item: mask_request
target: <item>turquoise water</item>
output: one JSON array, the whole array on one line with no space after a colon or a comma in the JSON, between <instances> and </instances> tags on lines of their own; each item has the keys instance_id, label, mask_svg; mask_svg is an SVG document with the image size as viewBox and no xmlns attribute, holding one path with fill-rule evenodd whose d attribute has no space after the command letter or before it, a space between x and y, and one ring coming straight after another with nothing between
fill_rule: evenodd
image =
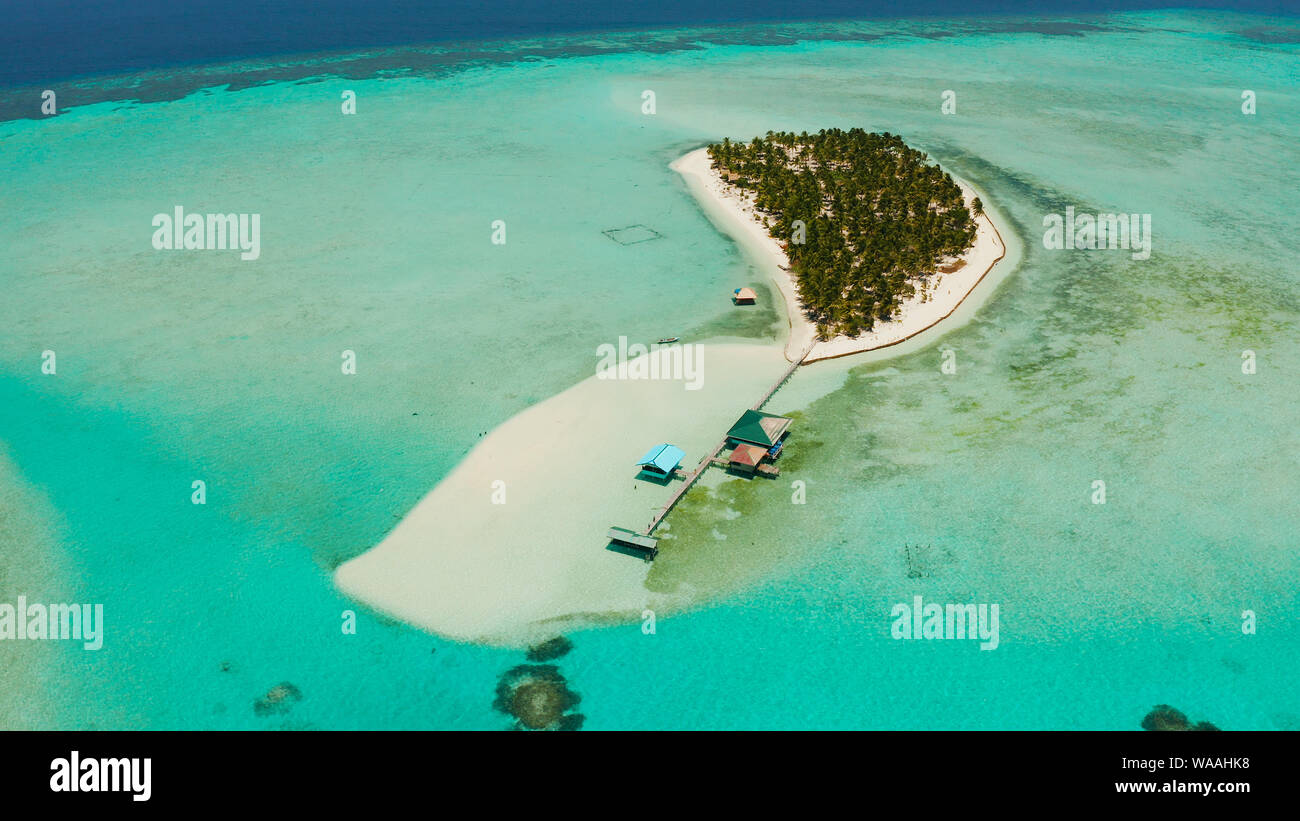
<instances>
[{"instance_id":1,"label":"turquoise water","mask_svg":"<svg viewBox=\"0 0 1300 821\"><path fill-rule=\"evenodd\" d=\"M1261 18L1199 13L1104 17L1054 35L978 20L764 27L542 41L527 60L507 44L473 62L399 73L401 54L387 55L375 77L302 77L239 89L186 89L154 102L109 101L0 126L2 299L0 311L0 597L104 602L109 627L104 650L0 643L0 726L88 728L498 728L510 722L491 708L496 681L523 653L450 643L359 611L357 635L343 635L331 568L370 547L492 427L591 374L599 343L677 333L771 335L767 319L736 325L716 297L759 276L704 216L667 163L703 142L766 132L854 126L897 133L985 191L1024 248L1017 267L971 322L922 349L887 360L810 365L842 374L842 386L814 400L799 385L827 372L800 374L770 409L801 412L787 476L807 481L807 505L790 505L788 482L712 489L722 506L688 498L652 582L689 572L722 592L645 636L638 624L579 632L561 666L589 727L1134 728L1156 702L1227 728L1300 728L1297 507L1294 362L1300 361L1300 286L1294 261L1300 37L1255 37ZM261 213L261 259L242 263L235 252L154 252L150 219L180 203L188 210ZM920 593L928 601L1001 603L1001 646L890 640L890 607ZM1042 249L1042 216L1065 209L1152 213L1153 257ZM256 716L253 701L284 680L305 696L284 715ZM644 224L663 238L624 247L600 232ZM342 90L358 93L358 115L339 114ZM1258 115L1241 114L1241 89L1258 93ZM340 374L341 351L357 352L357 376ZM957 374L940 372L940 348L956 351ZM194 479L208 483L207 505L189 504ZM939 113L944 89L957 91L957 115ZM39 371L45 349L58 353L57 376ZM1258 634L1240 632L1245 609L1259 614ZM1258 372L1242 374L1241 351L1256 352ZM656 91L656 114L640 113L644 89ZM505 246L490 243L496 219L508 224ZM1107 504L1091 504L1096 479L1107 482ZM654 698L627 698L652 681Z\"/></svg>"}]
</instances>

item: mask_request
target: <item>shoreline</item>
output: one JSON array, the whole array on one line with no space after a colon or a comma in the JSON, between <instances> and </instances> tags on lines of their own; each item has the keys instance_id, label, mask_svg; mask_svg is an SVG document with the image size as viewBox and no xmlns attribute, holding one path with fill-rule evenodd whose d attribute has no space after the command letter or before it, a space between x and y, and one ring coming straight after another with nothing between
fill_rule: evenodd
<instances>
[{"instance_id":1,"label":"shoreline","mask_svg":"<svg viewBox=\"0 0 1300 821\"><path fill-rule=\"evenodd\" d=\"M682 175L705 211L765 268L784 299L789 332L784 351L786 360L791 361L816 338L816 326L807 318L803 304L798 300L795 275L789 270L789 260L781 243L769 234L765 218L756 210L753 194L726 183L712 165L705 147L690 152L670 164L671 169ZM1006 243L987 213L976 217L977 235L973 246L960 258L963 263L957 271L933 275L928 289L904 300L896 317L855 338L839 335L829 340L814 342L803 363L824 361L895 346L932 329L953 314L1007 253ZM971 184L954 176L969 207L977 193Z\"/></svg>"}]
</instances>

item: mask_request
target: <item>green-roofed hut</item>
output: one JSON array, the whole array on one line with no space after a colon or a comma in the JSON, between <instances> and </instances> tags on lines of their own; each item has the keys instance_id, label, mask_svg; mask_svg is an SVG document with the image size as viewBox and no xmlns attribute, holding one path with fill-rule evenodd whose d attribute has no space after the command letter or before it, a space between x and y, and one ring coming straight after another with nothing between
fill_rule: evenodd
<instances>
[{"instance_id":1,"label":"green-roofed hut","mask_svg":"<svg viewBox=\"0 0 1300 821\"><path fill-rule=\"evenodd\" d=\"M789 426L793 420L786 417L748 409L727 432L727 438L732 441L761 446L765 449L771 449L778 445L786 434Z\"/></svg>"}]
</instances>

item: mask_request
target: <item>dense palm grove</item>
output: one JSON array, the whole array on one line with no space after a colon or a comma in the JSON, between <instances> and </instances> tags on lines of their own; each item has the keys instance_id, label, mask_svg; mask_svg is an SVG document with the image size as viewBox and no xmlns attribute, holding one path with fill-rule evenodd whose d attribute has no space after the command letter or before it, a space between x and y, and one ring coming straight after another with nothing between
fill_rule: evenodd
<instances>
[{"instance_id":1,"label":"dense palm grove","mask_svg":"<svg viewBox=\"0 0 1300 821\"><path fill-rule=\"evenodd\" d=\"M824 339L840 333L852 336L871 330L877 320L887 320L944 259L960 255L972 245L977 229L959 188L949 175L896 135L869 133L859 128L823 130L816 134L770 133L747 144L725 141L708 147L714 166L732 183L755 193L757 207L770 217L770 234L785 244L800 295ZM797 220L803 220L807 235L800 244Z\"/></svg>"}]
</instances>

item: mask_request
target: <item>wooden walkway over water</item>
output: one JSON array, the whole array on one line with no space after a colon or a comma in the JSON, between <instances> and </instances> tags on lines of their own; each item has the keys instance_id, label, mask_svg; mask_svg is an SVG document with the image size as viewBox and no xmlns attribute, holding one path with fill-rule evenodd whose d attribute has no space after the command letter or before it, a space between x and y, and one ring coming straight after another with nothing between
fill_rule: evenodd
<instances>
[{"instance_id":1,"label":"wooden walkway over water","mask_svg":"<svg viewBox=\"0 0 1300 821\"><path fill-rule=\"evenodd\" d=\"M668 500L656 513L641 534L648 537L706 470L711 466L718 455L726 446L727 440L725 436L711 451L708 455L703 458ZM779 378L750 409L758 412L788 380L809 354L816 340L804 349L795 361L791 362Z\"/></svg>"}]
</instances>

